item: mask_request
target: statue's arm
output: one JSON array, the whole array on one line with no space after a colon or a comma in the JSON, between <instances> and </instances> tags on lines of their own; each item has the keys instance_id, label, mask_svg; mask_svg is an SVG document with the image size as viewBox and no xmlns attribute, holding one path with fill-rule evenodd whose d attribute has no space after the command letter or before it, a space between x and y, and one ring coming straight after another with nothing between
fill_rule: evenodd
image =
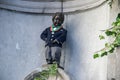
<instances>
[{"instance_id":1,"label":"statue's arm","mask_svg":"<svg viewBox=\"0 0 120 80\"><path fill-rule=\"evenodd\" d=\"M46 28L42 33L41 32L40 38L45 41L47 40L47 37L48 33Z\"/></svg>"},{"instance_id":2,"label":"statue's arm","mask_svg":"<svg viewBox=\"0 0 120 80\"><path fill-rule=\"evenodd\" d=\"M59 36L56 38L56 41L62 44L66 41L67 33L66 29L64 32L63 30L63 33Z\"/></svg>"}]
</instances>

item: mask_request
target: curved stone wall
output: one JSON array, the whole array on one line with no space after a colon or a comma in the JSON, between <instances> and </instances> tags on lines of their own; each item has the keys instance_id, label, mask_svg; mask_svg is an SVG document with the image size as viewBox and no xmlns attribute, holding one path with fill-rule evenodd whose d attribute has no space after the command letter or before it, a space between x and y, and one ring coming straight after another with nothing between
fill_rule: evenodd
<instances>
[{"instance_id":1,"label":"curved stone wall","mask_svg":"<svg viewBox=\"0 0 120 80\"><path fill-rule=\"evenodd\" d=\"M25 12L38 13L51 13L60 12L62 7L63 4L63 6L63 11L67 13L70 12L80 11L90 9L98 6L104 3L105 2L107 1L105 0L62 0L64 1L62 5L61 1L60 3L60 0L55 0L49 1L51 0L44 0L46 1L42 0L36 0L38 1L30 0L12 0L14 1L8 0L0 0L0 7L3 8L13 10Z\"/></svg>"}]
</instances>

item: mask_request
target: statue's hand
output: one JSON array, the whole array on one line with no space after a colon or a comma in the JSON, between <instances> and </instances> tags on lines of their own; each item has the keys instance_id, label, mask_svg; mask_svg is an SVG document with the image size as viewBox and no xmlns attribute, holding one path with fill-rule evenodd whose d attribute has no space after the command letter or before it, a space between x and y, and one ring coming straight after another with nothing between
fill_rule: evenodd
<instances>
[{"instance_id":1,"label":"statue's hand","mask_svg":"<svg viewBox=\"0 0 120 80\"><path fill-rule=\"evenodd\" d=\"M52 43L56 43L56 41L59 45L59 41L56 39L52 41L54 42Z\"/></svg>"},{"instance_id":2,"label":"statue's hand","mask_svg":"<svg viewBox=\"0 0 120 80\"><path fill-rule=\"evenodd\" d=\"M47 42L47 38L45 38L45 42Z\"/></svg>"}]
</instances>

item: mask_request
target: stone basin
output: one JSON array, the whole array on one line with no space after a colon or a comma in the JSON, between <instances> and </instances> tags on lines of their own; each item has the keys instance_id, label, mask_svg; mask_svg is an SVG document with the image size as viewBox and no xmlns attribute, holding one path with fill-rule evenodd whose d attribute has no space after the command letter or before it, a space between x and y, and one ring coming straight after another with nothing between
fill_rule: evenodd
<instances>
[{"instance_id":1,"label":"stone basin","mask_svg":"<svg viewBox=\"0 0 120 80\"><path fill-rule=\"evenodd\" d=\"M70 80L70 78L67 73L63 70L59 68L58 69L58 74L54 76L49 76L48 80ZM35 70L33 71L24 78L24 80L35 80L33 79L37 76L39 76L39 72L41 72L39 70Z\"/></svg>"}]
</instances>

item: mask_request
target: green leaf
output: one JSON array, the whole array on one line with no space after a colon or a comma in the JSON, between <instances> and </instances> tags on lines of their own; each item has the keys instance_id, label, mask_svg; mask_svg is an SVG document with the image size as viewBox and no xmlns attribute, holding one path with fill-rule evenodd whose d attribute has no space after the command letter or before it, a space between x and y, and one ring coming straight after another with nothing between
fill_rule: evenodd
<instances>
[{"instance_id":1,"label":"green leaf","mask_svg":"<svg viewBox=\"0 0 120 80\"><path fill-rule=\"evenodd\" d=\"M116 19L116 21L120 20L120 13L119 13Z\"/></svg>"},{"instance_id":2,"label":"green leaf","mask_svg":"<svg viewBox=\"0 0 120 80\"><path fill-rule=\"evenodd\" d=\"M116 35L116 32L114 31L105 30L107 31L105 33L107 36Z\"/></svg>"},{"instance_id":3,"label":"green leaf","mask_svg":"<svg viewBox=\"0 0 120 80\"><path fill-rule=\"evenodd\" d=\"M104 33L108 36L113 34L112 33L112 32L108 30Z\"/></svg>"},{"instance_id":4,"label":"green leaf","mask_svg":"<svg viewBox=\"0 0 120 80\"><path fill-rule=\"evenodd\" d=\"M49 68L49 74L52 75L56 75L57 71L57 63L52 64Z\"/></svg>"},{"instance_id":5,"label":"green leaf","mask_svg":"<svg viewBox=\"0 0 120 80\"><path fill-rule=\"evenodd\" d=\"M106 54L107 56L107 52L105 51L104 51L101 53L101 57L105 56Z\"/></svg>"},{"instance_id":6,"label":"green leaf","mask_svg":"<svg viewBox=\"0 0 120 80\"><path fill-rule=\"evenodd\" d=\"M120 18L116 18L116 22L120 22Z\"/></svg>"},{"instance_id":7,"label":"green leaf","mask_svg":"<svg viewBox=\"0 0 120 80\"><path fill-rule=\"evenodd\" d=\"M94 54L93 58L95 59L99 57L99 54L95 53L97 54Z\"/></svg>"},{"instance_id":8,"label":"green leaf","mask_svg":"<svg viewBox=\"0 0 120 80\"><path fill-rule=\"evenodd\" d=\"M114 22L113 21L112 26L117 26L117 24L118 23Z\"/></svg>"},{"instance_id":9,"label":"green leaf","mask_svg":"<svg viewBox=\"0 0 120 80\"><path fill-rule=\"evenodd\" d=\"M115 46L113 47L119 47L120 45L116 39L112 44Z\"/></svg>"},{"instance_id":10,"label":"green leaf","mask_svg":"<svg viewBox=\"0 0 120 80\"><path fill-rule=\"evenodd\" d=\"M102 35L99 35L100 40L104 39L106 38Z\"/></svg>"},{"instance_id":11,"label":"green leaf","mask_svg":"<svg viewBox=\"0 0 120 80\"><path fill-rule=\"evenodd\" d=\"M119 26L120 26L120 22L116 25Z\"/></svg>"},{"instance_id":12,"label":"green leaf","mask_svg":"<svg viewBox=\"0 0 120 80\"><path fill-rule=\"evenodd\" d=\"M118 35L115 40L116 42L116 44L117 42L119 46L120 44L120 35Z\"/></svg>"},{"instance_id":13,"label":"green leaf","mask_svg":"<svg viewBox=\"0 0 120 80\"><path fill-rule=\"evenodd\" d=\"M116 43L113 43L114 47L118 47L120 46Z\"/></svg>"},{"instance_id":14,"label":"green leaf","mask_svg":"<svg viewBox=\"0 0 120 80\"><path fill-rule=\"evenodd\" d=\"M56 75L57 73L58 66L57 68L57 63L53 63L55 64L50 65L47 70L43 70L40 72L39 73L37 76L34 76L34 80L47 80L50 74L51 75Z\"/></svg>"},{"instance_id":15,"label":"green leaf","mask_svg":"<svg viewBox=\"0 0 120 80\"><path fill-rule=\"evenodd\" d=\"M34 80L41 80L39 77L35 77Z\"/></svg>"},{"instance_id":16,"label":"green leaf","mask_svg":"<svg viewBox=\"0 0 120 80\"><path fill-rule=\"evenodd\" d=\"M110 8L112 8L113 0L107 0L109 1L108 5L109 3Z\"/></svg>"},{"instance_id":17,"label":"green leaf","mask_svg":"<svg viewBox=\"0 0 120 80\"><path fill-rule=\"evenodd\" d=\"M112 53L113 53L115 49L113 48L112 48L107 52Z\"/></svg>"},{"instance_id":18,"label":"green leaf","mask_svg":"<svg viewBox=\"0 0 120 80\"><path fill-rule=\"evenodd\" d=\"M105 43L105 47L109 47L110 44L109 43Z\"/></svg>"}]
</instances>

